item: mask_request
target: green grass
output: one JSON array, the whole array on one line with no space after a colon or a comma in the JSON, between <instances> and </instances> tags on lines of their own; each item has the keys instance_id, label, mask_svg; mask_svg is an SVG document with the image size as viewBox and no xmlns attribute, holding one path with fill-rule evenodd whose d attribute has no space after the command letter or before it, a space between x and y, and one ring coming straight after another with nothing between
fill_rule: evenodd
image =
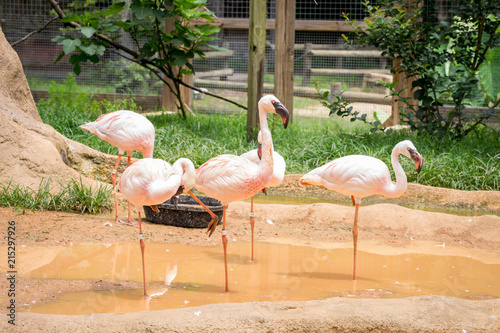
<instances>
[{"instance_id":1,"label":"green grass","mask_svg":"<svg viewBox=\"0 0 500 333\"><path fill-rule=\"evenodd\" d=\"M96 188L85 184L81 180L72 179L66 186L61 186L57 192L51 186L51 178L41 180L37 190L34 190L29 187L15 185L11 182L4 184L0 184L0 206L5 207L13 207L17 209L38 210L50 210L54 211L59 210L83 213L100 213L112 209L111 194L111 190L106 185L101 185Z\"/></svg>"},{"instance_id":2,"label":"green grass","mask_svg":"<svg viewBox=\"0 0 500 333\"><path fill-rule=\"evenodd\" d=\"M407 138L412 141L424 158L424 165L421 174L417 176L413 162L401 156L400 161L408 176L409 181L426 185L465 190L500 190L500 132L494 129L484 128L460 141L445 139L439 140L424 135L418 136L403 130L395 131L389 134L379 133L369 133L369 129L365 125L334 118L326 119L314 119L296 118L285 132L276 116L270 120L275 150L285 157L287 164L287 173L304 173L335 158L352 154L363 154L379 158L389 165L391 151L395 144ZM246 143L246 115L199 114L184 121L179 116L165 114L149 117L156 129L156 137L154 157L164 159L171 163L181 157L190 158L197 167L213 156L227 153L240 154L256 147L256 142ZM64 135L106 153L117 154L117 149L93 135L77 127L85 122L95 120L100 114L127 107L133 108L133 104L127 102L117 105L110 103L103 105L89 102L83 107L71 107L43 102L37 105L43 120L53 126ZM133 156L141 157L140 153L135 152ZM309 103L319 103L311 99Z\"/></svg>"}]
</instances>

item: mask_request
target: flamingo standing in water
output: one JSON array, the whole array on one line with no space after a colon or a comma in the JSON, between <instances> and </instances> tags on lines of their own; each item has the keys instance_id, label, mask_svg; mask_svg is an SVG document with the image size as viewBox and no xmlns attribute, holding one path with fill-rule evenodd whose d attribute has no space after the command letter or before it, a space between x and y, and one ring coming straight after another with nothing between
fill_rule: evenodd
<instances>
[{"instance_id":1,"label":"flamingo standing in water","mask_svg":"<svg viewBox=\"0 0 500 333\"><path fill-rule=\"evenodd\" d=\"M124 110L120 110L99 116L94 122L89 122L79 127L83 129L89 131L118 149L119 153L117 161L111 175L114 190L116 186L116 173L122 156L126 151L127 155L127 167L130 166L130 159L133 151L140 151L144 158L152 158L153 154L155 135L155 130L153 124L144 116L132 111ZM116 193L114 194L115 206L115 222L132 226L130 201L128 204L128 221L120 221L118 215L118 206Z\"/></svg>"},{"instance_id":2,"label":"flamingo standing in water","mask_svg":"<svg viewBox=\"0 0 500 333\"><path fill-rule=\"evenodd\" d=\"M273 173L271 179L262 191L267 194L265 189L268 187L273 187L277 186L281 184L284 178L286 166L286 163L283 157L277 152L273 150ZM260 164L262 157L262 135L259 130L258 139L258 149L255 149L241 155L240 156L248 159L256 164ZM254 223L255 225L253 206L253 195L251 199L250 226L251 224L251 260L254 261Z\"/></svg>"},{"instance_id":3,"label":"flamingo standing in water","mask_svg":"<svg viewBox=\"0 0 500 333\"><path fill-rule=\"evenodd\" d=\"M188 194L192 197L209 212L212 218L211 223L218 224L218 217L205 206L190 190L195 184L195 169L193 164L189 159L183 158L178 159L171 167L169 163L159 159L145 158L128 167L121 176L115 189L115 193L119 193L125 196L136 208L138 212L139 226L139 235L142 258L142 262L144 289L144 295L147 296L146 285L144 256L145 248L142 231L141 216L141 210L142 206L150 206L155 212L159 212L157 205L162 203L171 198L184 192Z\"/></svg>"},{"instance_id":4,"label":"flamingo standing in water","mask_svg":"<svg viewBox=\"0 0 500 333\"><path fill-rule=\"evenodd\" d=\"M312 185L324 187L330 190L334 190L342 194L351 196L352 202L355 207L354 224L352 232L353 236L354 257L353 270L353 280L356 280L356 263L358 230L357 229L358 210L362 198L375 194L380 194L392 198L401 196L407 190L407 178L404 171L399 162L398 157L402 154L413 160L419 173L422 167L423 159L411 141L407 140L398 143L393 149L391 156L391 161L396 177L396 183L392 183L390 172L386 164L377 158L361 155L351 155L339 158L332 161L307 173L298 180L301 185Z\"/></svg>"},{"instance_id":5,"label":"flamingo standing in water","mask_svg":"<svg viewBox=\"0 0 500 333\"><path fill-rule=\"evenodd\" d=\"M226 209L228 204L232 202L246 199L252 197L264 188L269 182L272 176L273 170L272 137L267 122L267 111L272 112L281 116L285 130L288 124L289 112L274 95L266 95L260 99L258 104L260 128L262 135L262 160L259 165L243 157L229 154L222 155L212 158L197 169L196 176L196 183L195 188L219 200L223 206L223 216L222 239L224 253L225 275L225 290L229 292L228 283L227 250L226 223ZM214 232L217 224L212 222L208 227L209 235Z\"/></svg>"}]
</instances>

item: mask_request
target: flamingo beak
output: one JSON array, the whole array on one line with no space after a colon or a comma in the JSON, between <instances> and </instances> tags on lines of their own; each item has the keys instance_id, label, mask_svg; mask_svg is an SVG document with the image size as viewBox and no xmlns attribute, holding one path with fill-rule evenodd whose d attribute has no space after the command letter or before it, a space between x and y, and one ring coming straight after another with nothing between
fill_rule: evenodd
<instances>
[{"instance_id":1,"label":"flamingo beak","mask_svg":"<svg viewBox=\"0 0 500 333\"><path fill-rule=\"evenodd\" d=\"M411 149L409 149L409 151L411 158L414 162L417 170L417 173L420 173L423 163L423 159L421 155L415 150Z\"/></svg>"},{"instance_id":2,"label":"flamingo beak","mask_svg":"<svg viewBox=\"0 0 500 333\"><path fill-rule=\"evenodd\" d=\"M183 185L179 186L179 187L177 191L174 195L175 196L177 196L183 193L184 189L184 185Z\"/></svg>"},{"instance_id":3,"label":"flamingo beak","mask_svg":"<svg viewBox=\"0 0 500 333\"><path fill-rule=\"evenodd\" d=\"M277 102L273 104L275 109L276 114L278 114L281 118L283 122L284 126L285 131L286 130L288 125L289 119L289 112L284 105L278 102Z\"/></svg>"},{"instance_id":4,"label":"flamingo beak","mask_svg":"<svg viewBox=\"0 0 500 333\"><path fill-rule=\"evenodd\" d=\"M262 145L260 142L258 145L257 153L260 160L262 159Z\"/></svg>"}]
</instances>

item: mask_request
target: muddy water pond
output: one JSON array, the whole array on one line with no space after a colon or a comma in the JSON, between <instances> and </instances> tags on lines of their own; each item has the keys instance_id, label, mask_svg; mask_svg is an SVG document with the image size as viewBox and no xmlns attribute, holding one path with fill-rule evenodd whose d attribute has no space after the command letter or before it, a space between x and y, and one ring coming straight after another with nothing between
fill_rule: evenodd
<instances>
[{"instance_id":1,"label":"muddy water pond","mask_svg":"<svg viewBox=\"0 0 500 333\"><path fill-rule=\"evenodd\" d=\"M20 311L40 313L61 314L117 313L190 307L215 303L227 303L323 299L335 296L353 296L360 293L368 297L397 298L420 295L444 295L467 299L500 298L500 260L484 251L467 251L427 244L427 250L408 249L398 252L382 250L367 243L360 243L358 255L358 278L355 285L352 280L352 249L346 244L337 248L287 244L276 242L257 242L255 246L255 262L250 262L250 242L230 241L228 248L229 278L230 293L224 292L224 274L222 246L201 247L172 244L146 243L146 273L149 297L144 297L142 289L83 291L61 293L52 301L21 305ZM142 282L141 260L138 242L108 244L80 244L67 247L46 247L26 246L19 249L19 275L31 279L53 279L78 280L103 279Z\"/></svg>"}]
</instances>

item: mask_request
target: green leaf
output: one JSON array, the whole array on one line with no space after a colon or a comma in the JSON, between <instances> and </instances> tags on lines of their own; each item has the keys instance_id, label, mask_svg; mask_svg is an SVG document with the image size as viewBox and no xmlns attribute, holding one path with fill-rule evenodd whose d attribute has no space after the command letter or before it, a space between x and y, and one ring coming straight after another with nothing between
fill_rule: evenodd
<instances>
[{"instance_id":1,"label":"green leaf","mask_svg":"<svg viewBox=\"0 0 500 333\"><path fill-rule=\"evenodd\" d=\"M98 63L100 60L98 56L94 54L95 55L90 56L88 59L93 63Z\"/></svg>"},{"instance_id":2,"label":"green leaf","mask_svg":"<svg viewBox=\"0 0 500 333\"><path fill-rule=\"evenodd\" d=\"M80 32L88 38L92 37L96 31L97 30L92 27L81 27L76 29L81 31Z\"/></svg>"},{"instance_id":3,"label":"green leaf","mask_svg":"<svg viewBox=\"0 0 500 333\"><path fill-rule=\"evenodd\" d=\"M144 7L139 4L132 4L130 8L137 18L141 20L154 13L152 9L148 7Z\"/></svg>"},{"instance_id":4,"label":"green leaf","mask_svg":"<svg viewBox=\"0 0 500 333\"><path fill-rule=\"evenodd\" d=\"M96 48L96 54L101 55L101 57L104 53L106 49L104 46L100 45L99 44Z\"/></svg>"},{"instance_id":5,"label":"green leaf","mask_svg":"<svg viewBox=\"0 0 500 333\"><path fill-rule=\"evenodd\" d=\"M101 15L104 17L116 14L122 11L125 7L126 2L118 2L120 3L116 3L108 7L108 9L102 12Z\"/></svg>"},{"instance_id":6,"label":"green leaf","mask_svg":"<svg viewBox=\"0 0 500 333\"><path fill-rule=\"evenodd\" d=\"M75 51L76 47L81 45L81 40L79 39L66 39L59 43L63 45L63 49L66 54L73 53L71 52Z\"/></svg>"},{"instance_id":7,"label":"green leaf","mask_svg":"<svg viewBox=\"0 0 500 333\"><path fill-rule=\"evenodd\" d=\"M55 64L61 60L65 55L64 51L63 53L62 51L57 58L54 63Z\"/></svg>"},{"instance_id":8,"label":"green leaf","mask_svg":"<svg viewBox=\"0 0 500 333\"><path fill-rule=\"evenodd\" d=\"M79 48L85 53L90 56L94 55L95 54L97 50L97 46L93 44L89 44L91 45L80 45Z\"/></svg>"},{"instance_id":9,"label":"green leaf","mask_svg":"<svg viewBox=\"0 0 500 333\"><path fill-rule=\"evenodd\" d=\"M488 51L486 55L486 58L482 65L479 68L479 73L481 77L481 83L486 93L492 100L496 100L498 95L500 92L500 65L497 60L500 59L500 48L496 48Z\"/></svg>"},{"instance_id":10,"label":"green leaf","mask_svg":"<svg viewBox=\"0 0 500 333\"><path fill-rule=\"evenodd\" d=\"M81 16L74 14L76 15L68 15L61 19L61 22L66 23L73 21L79 21L83 18Z\"/></svg>"},{"instance_id":11,"label":"green leaf","mask_svg":"<svg viewBox=\"0 0 500 333\"><path fill-rule=\"evenodd\" d=\"M187 57L183 56L185 57L177 57L174 62L175 62L175 64L179 67L181 67L185 65L188 61Z\"/></svg>"},{"instance_id":12,"label":"green leaf","mask_svg":"<svg viewBox=\"0 0 500 333\"><path fill-rule=\"evenodd\" d=\"M81 68L78 62L76 63L75 64L73 70L76 75L80 75L81 71Z\"/></svg>"}]
</instances>

